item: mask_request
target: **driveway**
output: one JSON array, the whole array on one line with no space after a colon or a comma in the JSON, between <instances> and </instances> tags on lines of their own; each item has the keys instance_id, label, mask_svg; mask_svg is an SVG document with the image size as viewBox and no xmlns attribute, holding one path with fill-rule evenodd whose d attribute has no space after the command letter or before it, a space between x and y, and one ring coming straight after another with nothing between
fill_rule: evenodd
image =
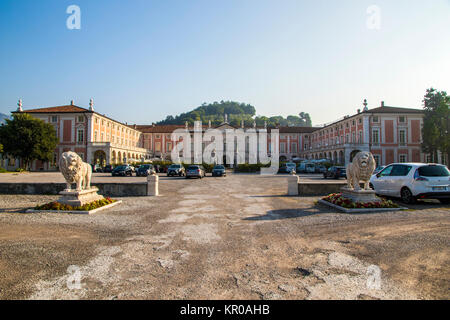
<instances>
[{"instance_id":1,"label":"driveway","mask_svg":"<svg viewBox=\"0 0 450 320\"><path fill-rule=\"evenodd\" d=\"M234 299L449 299L450 207L435 203L423 204L404 212L352 215L341 214L315 203L317 198L286 197L287 185L285 176L265 177L257 175L230 175L225 178L208 177L200 180L190 180L182 178L165 178L160 181L160 197L122 198L124 203L110 211L89 216L54 214L20 214L22 208L53 200L54 196L32 196L0 195L0 248L0 299L9 299Z\"/></svg>"}]
</instances>

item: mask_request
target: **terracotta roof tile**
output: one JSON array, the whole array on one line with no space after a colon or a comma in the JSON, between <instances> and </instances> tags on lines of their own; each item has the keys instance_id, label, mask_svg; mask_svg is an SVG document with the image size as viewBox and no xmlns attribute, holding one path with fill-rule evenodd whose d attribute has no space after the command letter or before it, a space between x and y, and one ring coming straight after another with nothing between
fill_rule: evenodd
<instances>
[{"instance_id":1,"label":"terracotta roof tile","mask_svg":"<svg viewBox=\"0 0 450 320\"><path fill-rule=\"evenodd\" d=\"M405 108L399 107L384 106L372 109L364 112L371 113L398 113L402 114L413 113L423 113L423 110L419 109Z\"/></svg>"},{"instance_id":2,"label":"terracotta roof tile","mask_svg":"<svg viewBox=\"0 0 450 320\"><path fill-rule=\"evenodd\" d=\"M66 106L61 106L49 107L26 110L22 112L29 113L71 113L88 112L92 112L87 109L73 105L64 105Z\"/></svg>"}]
</instances>

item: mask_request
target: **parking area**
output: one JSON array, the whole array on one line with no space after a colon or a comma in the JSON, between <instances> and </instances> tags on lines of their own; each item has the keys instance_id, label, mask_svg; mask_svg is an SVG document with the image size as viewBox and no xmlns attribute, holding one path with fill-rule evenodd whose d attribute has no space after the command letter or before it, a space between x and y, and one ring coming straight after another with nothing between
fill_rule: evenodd
<instances>
[{"instance_id":1,"label":"parking area","mask_svg":"<svg viewBox=\"0 0 450 320\"><path fill-rule=\"evenodd\" d=\"M286 176L267 177L247 174L231 174L224 178L187 179L160 177L160 197L121 198L124 204L111 210L88 216L57 214L22 214L25 208L53 200L56 196L22 195L0 195L0 299L28 298L33 299L77 299L81 298L104 299L377 299L448 299L450 283L450 207L436 203L423 203L411 206L408 211L371 214L345 215L316 204L317 197L286 197ZM108 174L95 174L95 179L113 179ZM57 173L41 173L48 178L59 178ZM80 289L67 285L79 281ZM127 177L114 179L144 179Z\"/></svg>"},{"instance_id":2,"label":"parking area","mask_svg":"<svg viewBox=\"0 0 450 320\"><path fill-rule=\"evenodd\" d=\"M29 182L32 183L36 182L45 183L64 183L65 181L60 172L33 172L29 173L8 173L0 174L0 182L23 183ZM146 181L146 177L137 177L134 173L132 177L126 176L127 177L112 176L111 173L93 173L92 182L104 183L125 182L142 182ZM333 179L324 179L322 174L298 174L303 182L315 182L319 181L325 183L332 183L338 181L345 181L345 179L341 179L337 180ZM259 176L256 174L234 173L229 169L226 174L232 175ZM166 173L159 173L158 175L162 178L166 177ZM278 174L277 177L286 177L286 174ZM207 173L207 177L211 177L211 173ZM170 177L171 180L178 177Z\"/></svg>"}]
</instances>

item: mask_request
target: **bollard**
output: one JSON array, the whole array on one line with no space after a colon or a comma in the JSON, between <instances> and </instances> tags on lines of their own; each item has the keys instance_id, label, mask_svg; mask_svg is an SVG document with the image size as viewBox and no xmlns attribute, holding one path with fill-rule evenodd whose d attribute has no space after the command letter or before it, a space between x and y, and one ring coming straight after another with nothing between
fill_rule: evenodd
<instances>
[{"instance_id":1,"label":"bollard","mask_svg":"<svg viewBox=\"0 0 450 320\"><path fill-rule=\"evenodd\" d=\"M298 185L300 180L299 176L295 175L292 175L287 178L288 180L288 195L291 196L298 196L299 194L298 189Z\"/></svg>"},{"instance_id":2,"label":"bollard","mask_svg":"<svg viewBox=\"0 0 450 320\"><path fill-rule=\"evenodd\" d=\"M148 176L147 177L147 196L158 196L159 194L159 179L158 175L150 175Z\"/></svg>"}]
</instances>

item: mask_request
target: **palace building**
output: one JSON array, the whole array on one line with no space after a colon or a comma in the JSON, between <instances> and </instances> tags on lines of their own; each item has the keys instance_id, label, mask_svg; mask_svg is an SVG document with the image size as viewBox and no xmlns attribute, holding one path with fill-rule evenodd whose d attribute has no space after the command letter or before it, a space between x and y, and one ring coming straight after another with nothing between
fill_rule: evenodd
<instances>
[{"instance_id":1,"label":"palace building","mask_svg":"<svg viewBox=\"0 0 450 320\"><path fill-rule=\"evenodd\" d=\"M396 162L429 162L429 157L421 152L421 130L423 123L423 111L419 109L404 108L387 106L382 102L380 107L369 109L365 99L363 110L357 110L355 114L319 127L291 127L263 128L253 125L253 129L267 129L268 133L273 129L279 129L279 143L280 161L288 161L300 159L311 160L326 159L335 164L346 165L352 160L353 155L360 151L368 151L372 152L378 165L385 165ZM187 125L128 125L95 111L92 99L88 108L76 106L72 101L70 105L23 110L21 103L14 113L23 112L52 124L59 139L59 143L55 151L53 160L48 163L36 161L32 164L31 170L56 170L60 154L70 150L76 152L88 163L101 165L143 161L156 158L170 160L171 152L177 142L171 140L171 133L177 129L188 129L193 136L194 128ZM220 130L225 134L225 129L240 129L229 125L226 114L221 125L212 127L210 123L203 126L202 131L212 128ZM270 139L268 139L267 152L270 156ZM248 148L246 148L246 158L248 158ZM243 124L239 128L247 129ZM442 159L441 163L446 163L446 159Z\"/></svg>"}]
</instances>

